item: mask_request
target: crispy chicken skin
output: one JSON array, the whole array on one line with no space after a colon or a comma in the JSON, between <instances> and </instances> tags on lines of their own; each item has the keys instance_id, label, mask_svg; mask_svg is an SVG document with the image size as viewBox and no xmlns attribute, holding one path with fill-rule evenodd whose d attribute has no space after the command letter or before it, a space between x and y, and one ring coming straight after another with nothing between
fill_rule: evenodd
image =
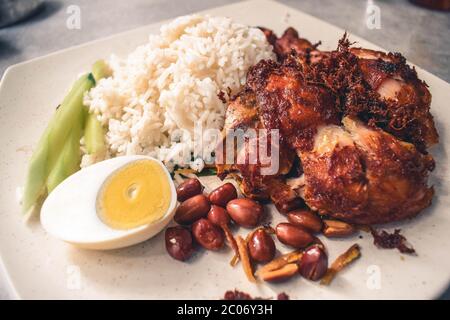
<instances>
[{"instance_id":1,"label":"crispy chicken skin","mask_svg":"<svg viewBox=\"0 0 450 320\"><path fill-rule=\"evenodd\" d=\"M303 177L303 185L297 190L302 196L311 209L319 211L322 214L330 214L338 212L343 213L348 213L349 217L360 209L362 205L368 201L366 189L367 180L364 170L364 165L362 161L360 152L356 147L349 133L339 126L333 125L320 128L314 139L314 145L313 149L308 151L299 153L302 162L304 174Z\"/></svg>"},{"instance_id":2,"label":"crispy chicken skin","mask_svg":"<svg viewBox=\"0 0 450 320\"><path fill-rule=\"evenodd\" d=\"M226 146L222 150L223 157L216 166L218 176L222 178L230 173L239 172L241 177L240 186L241 190L247 197L258 200L272 200L280 212L287 212L295 209L304 206L304 202L294 190L286 184L284 176L290 172L295 158L295 153L288 149L284 143L275 146L275 151L279 156L279 168L277 172L271 175L261 175L261 168L265 167L261 163L258 154L254 155L257 161L255 164L249 161L252 152L257 150L248 146L252 143L259 147L259 139L261 138L258 133L258 137L247 139L239 149L235 140L232 145L234 148L234 158L232 164L227 164L222 160L226 159ZM240 93L231 100L227 108L224 130L224 137L223 146L226 142L235 138L227 133L231 130L237 130L260 129L265 127L261 121L259 107L256 101L256 97L254 93L251 89L247 88ZM246 161L236 161L240 155ZM270 141L270 135L267 139Z\"/></svg>"},{"instance_id":3,"label":"crispy chicken skin","mask_svg":"<svg viewBox=\"0 0 450 320\"><path fill-rule=\"evenodd\" d=\"M433 189L427 186L428 171L433 169L434 163L431 156L422 154L411 144L399 140L378 128L370 128L359 121L346 117L343 121L344 127L331 126L324 128L316 135L314 149L310 152L301 153L304 175L304 190L301 191L306 202L310 207L322 214L357 224L370 224L390 222L414 216L423 209L430 205L433 194Z\"/></svg>"},{"instance_id":4,"label":"crispy chicken skin","mask_svg":"<svg viewBox=\"0 0 450 320\"><path fill-rule=\"evenodd\" d=\"M254 90L264 126L269 129L280 129L282 138L292 149L308 150L312 147L313 139L318 127L322 125L339 123L339 117L334 95L322 86L308 83L305 81L303 73L297 62L290 58L286 58L282 64L271 61L262 61L249 70L246 83Z\"/></svg>"},{"instance_id":5,"label":"crispy chicken skin","mask_svg":"<svg viewBox=\"0 0 450 320\"><path fill-rule=\"evenodd\" d=\"M359 48L351 48L350 52L358 57L358 64L365 80L369 84L370 88L378 93L382 101L386 104L387 114L391 122L386 126L386 130L403 140L412 142L423 151L428 147L438 142L438 135L434 123L433 118L429 110L431 102L431 96L425 83L418 79L416 72L407 65L405 59L399 54L388 54L371 50Z\"/></svg>"},{"instance_id":6,"label":"crispy chicken skin","mask_svg":"<svg viewBox=\"0 0 450 320\"><path fill-rule=\"evenodd\" d=\"M290 27L280 39L270 30L262 29L273 46L279 61L261 61L249 70L245 89L230 101L226 114L225 129L250 128L279 129L280 140L277 150L280 154L280 167L277 173L269 176L261 175L261 164L236 164L222 168L218 165L219 173L239 172L242 178L241 189L248 196L258 199L271 199L281 212L287 212L304 204L300 198L312 209L324 215L352 223L370 225L390 222L412 217L431 204L434 190L427 185L428 175L434 168L434 160L427 152L427 148L439 140L430 111L431 96L425 83L419 80L414 69L409 67L400 54L385 53L359 48L353 48L345 35L340 41L337 50L328 52L320 51L308 41L300 38L295 30Z\"/></svg>"},{"instance_id":7,"label":"crispy chicken skin","mask_svg":"<svg viewBox=\"0 0 450 320\"><path fill-rule=\"evenodd\" d=\"M219 177L224 178L229 173L238 170L237 165L237 152L236 147L233 143L233 161L227 161L226 142L227 140L228 130L246 129L251 128L256 129L259 125L259 110L254 93L249 90L243 90L230 101L227 108L225 116L225 122L223 132L223 141L221 150L216 150L217 156L216 162L217 174Z\"/></svg>"},{"instance_id":8,"label":"crispy chicken skin","mask_svg":"<svg viewBox=\"0 0 450 320\"><path fill-rule=\"evenodd\" d=\"M295 29L291 27L287 28L281 37L279 39L276 35L272 30L262 27L259 28L264 32L269 43L274 47L274 51L279 59L281 60L288 56L292 50L298 51L296 52L301 53L315 50L318 44L314 45L306 39L300 38L298 33Z\"/></svg>"},{"instance_id":9,"label":"crispy chicken skin","mask_svg":"<svg viewBox=\"0 0 450 320\"><path fill-rule=\"evenodd\" d=\"M392 134L402 140L413 143L422 152L426 152L427 148L438 142L438 136L430 110L431 96L425 83L418 79L415 69L407 65L404 57L398 53L386 53L360 48L351 48L348 40L345 36L340 42L337 50L326 53L317 53L313 62L302 56L298 57L308 80L317 83L322 83L338 95L343 115L349 115L358 117L364 122L373 124Z\"/></svg>"},{"instance_id":10,"label":"crispy chicken skin","mask_svg":"<svg viewBox=\"0 0 450 320\"><path fill-rule=\"evenodd\" d=\"M338 95L343 115L350 115L358 117L365 122L374 124L404 141L411 142L422 152L438 142L438 134L430 111L431 97L426 84L418 78L415 69L407 65L406 60L400 53L387 53L361 48L352 48L351 44L345 35L340 41L337 50L327 52L317 50L317 45L299 45L310 41L299 37L298 33L292 28L288 28L283 36L279 39L271 30L263 29L269 41L274 46L274 50L281 61L287 57L292 51L296 52L297 60L302 67L307 80L314 83L323 84Z\"/></svg>"}]
</instances>

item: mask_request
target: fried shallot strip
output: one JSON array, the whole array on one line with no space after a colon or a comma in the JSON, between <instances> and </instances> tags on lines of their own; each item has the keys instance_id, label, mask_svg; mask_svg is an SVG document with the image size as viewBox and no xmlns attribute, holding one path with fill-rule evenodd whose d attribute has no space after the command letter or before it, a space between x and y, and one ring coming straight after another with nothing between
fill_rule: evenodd
<instances>
[{"instance_id":1,"label":"fried shallot strip","mask_svg":"<svg viewBox=\"0 0 450 320\"><path fill-rule=\"evenodd\" d=\"M353 244L347 251L342 254L336 259L328 270L324 277L322 278L321 283L323 285L329 285L332 281L338 272L340 271L348 265L355 260L360 257L361 253L360 252L360 248L358 244Z\"/></svg>"},{"instance_id":2,"label":"fried shallot strip","mask_svg":"<svg viewBox=\"0 0 450 320\"><path fill-rule=\"evenodd\" d=\"M257 277L262 277L263 274L271 272L282 268L289 264L298 262L302 256L303 254L302 252L298 251L293 251L293 252L285 254L277 258L276 258L259 269L256 273Z\"/></svg>"},{"instance_id":3,"label":"fried shallot strip","mask_svg":"<svg viewBox=\"0 0 450 320\"><path fill-rule=\"evenodd\" d=\"M253 274L253 269L250 260L248 252L247 245L246 241L240 236L237 236L236 240L237 242L237 247L238 245L240 259L245 273L249 281L254 283L256 280Z\"/></svg>"}]
</instances>

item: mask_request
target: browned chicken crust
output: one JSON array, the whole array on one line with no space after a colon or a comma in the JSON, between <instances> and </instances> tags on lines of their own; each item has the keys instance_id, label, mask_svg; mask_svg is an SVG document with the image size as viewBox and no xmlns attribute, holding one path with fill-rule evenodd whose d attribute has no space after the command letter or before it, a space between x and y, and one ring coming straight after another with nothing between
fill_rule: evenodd
<instances>
[{"instance_id":1,"label":"browned chicken crust","mask_svg":"<svg viewBox=\"0 0 450 320\"><path fill-rule=\"evenodd\" d=\"M427 186L428 172L433 169L434 161L430 155L423 155L411 144L399 140L378 128L369 127L356 120L347 117L343 119L344 127L329 128L333 133L321 131L316 138L316 144L313 151L301 154L305 178L303 196L307 204L321 213L349 222L360 224L376 224L399 220L416 215L423 209L430 205L433 194L433 189Z\"/></svg>"},{"instance_id":2,"label":"browned chicken crust","mask_svg":"<svg viewBox=\"0 0 450 320\"><path fill-rule=\"evenodd\" d=\"M295 59L287 58L282 65L272 61L262 61L255 66L251 68L247 76L247 85L255 92L260 111L261 118L265 128L281 130L281 139L293 149L307 150L311 149L318 125L339 124L338 110L336 106L335 96L325 87L305 81L304 74Z\"/></svg>"},{"instance_id":3,"label":"browned chicken crust","mask_svg":"<svg viewBox=\"0 0 450 320\"><path fill-rule=\"evenodd\" d=\"M291 27L287 28L283 34L279 39L272 30L262 27L259 28L264 32L269 43L274 47L274 51L279 59L283 59L289 55L293 50L299 53L304 53L309 52L315 50L320 43L313 44L305 38L300 38L298 33L295 29Z\"/></svg>"},{"instance_id":4,"label":"browned chicken crust","mask_svg":"<svg viewBox=\"0 0 450 320\"><path fill-rule=\"evenodd\" d=\"M255 137L249 137L240 148L235 141L233 144L233 160L231 164L226 164L227 150L225 146L221 150L217 150L220 155L217 166L217 175L222 178L226 177L229 173L240 172L240 187L242 192L248 197L257 200L272 200L280 212L287 212L295 209L304 206L304 202L292 188L285 183L285 177L292 169L295 158L295 153L291 151L283 141L281 141L274 152L278 152L280 161L278 171L271 175L261 175L261 169L265 166L262 165L258 154L253 155L258 162L252 164L249 160L242 163L236 159L243 153L247 160L256 149L248 147L251 143L259 147L259 139L262 138L258 135ZM255 93L250 89L246 89L241 92L230 101L226 113L226 117L224 131L224 141L235 140L234 136L228 135L228 132L234 130L243 130L264 128L260 112ZM270 134L267 140L270 141Z\"/></svg>"},{"instance_id":5,"label":"browned chicken crust","mask_svg":"<svg viewBox=\"0 0 450 320\"><path fill-rule=\"evenodd\" d=\"M339 43L337 50L329 52L320 51L306 39L301 39L296 31L290 27L280 39L268 29L263 29L280 61L261 61L249 70L245 89L230 102L226 115L225 129L242 128L280 129L279 149L281 162L279 172L270 176L261 176L259 164L241 164L218 168L221 175L234 171L240 172L242 179L241 188L246 195L258 199L271 199L281 212L287 212L303 205L302 198L310 208L322 214L353 223L364 224L375 224L395 221L414 216L431 204L434 189L427 186L428 174L434 167L434 162L426 148L438 142L438 135L429 109L431 96L425 83L418 79L416 71L407 65L405 59L399 54L385 53L359 48L353 48L345 35ZM286 181L292 176L297 176L294 183Z\"/></svg>"},{"instance_id":6,"label":"browned chicken crust","mask_svg":"<svg viewBox=\"0 0 450 320\"><path fill-rule=\"evenodd\" d=\"M403 140L413 143L421 152L426 152L426 148L438 142L438 135L430 111L431 97L426 84L418 78L415 69L408 66L404 57L398 53L385 53L359 48L350 48L350 43L345 36L340 42L337 50L321 55L320 59L316 58L314 63L307 63L304 58L300 58L308 81L324 84L339 97L339 104L343 115L351 115L356 116L365 122L375 125Z\"/></svg>"}]
</instances>

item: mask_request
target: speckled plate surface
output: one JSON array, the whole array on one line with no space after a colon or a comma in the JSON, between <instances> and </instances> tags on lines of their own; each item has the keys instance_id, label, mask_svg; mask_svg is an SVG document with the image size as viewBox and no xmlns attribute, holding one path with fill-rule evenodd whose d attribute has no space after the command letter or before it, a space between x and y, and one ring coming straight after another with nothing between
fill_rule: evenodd
<instances>
[{"instance_id":1,"label":"speckled plate surface","mask_svg":"<svg viewBox=\"0 0 450 320\"><path fill-rule=\"evenodd\" d=\"M78 74L88 69L96 59L108 57L112 52L124 55L146 41L148 33L157 33L161 24L156 24L69 49L11 67L6 72L0 86L0 143L2 150L0 161L0 253L11 289L18 298L63 299L87 298L190 299L221 298L226 290L237 288L257 296L272 297L283 290L293 298L327 299L348 298L364 299L435 298L447 288L450 280L450 256L447 249L450 244L450 221L449 208L450 175L448 169L448 154L450 119L448 104L450 100L450 85L425 71L419 70L419 76L427 82L433 97L432 110L441 138L440 144L432 150L438 166L430 179L436 190L433 205L414 220L386 227L400 227L418 252L418 256L404 256L394 250L379 250L373 246L371 236L366 234L349 239L334 241L324 240L329 249L331 260L355 242L362 246L362 258L339 275L329 288L298 278L283 284L250 284L239 266L233 269L228 264L232 252L226 250L219 253L199 252L190 263L179 263L166 254L162 234L144 243L125 249L106 252L87 251L74 248L46 235L36 220L24 225L16 198L16 188L24 183L27 162L32 149L54 110ZM296 27L303 36L313 41L323 40L323 49L333 49L343 34L342 30L303 13L271 1L250 1L206 11L211 14L229 16L242 23L267 26L279 33L290 25ZM351 39L368 48L381 49L352 35ZM272 208L268 207L274 222L282 219ZM204 182L212 187L219 182L214 177ZM286 249L278 245L281 251Z\"/></svg>"}]
</instances>

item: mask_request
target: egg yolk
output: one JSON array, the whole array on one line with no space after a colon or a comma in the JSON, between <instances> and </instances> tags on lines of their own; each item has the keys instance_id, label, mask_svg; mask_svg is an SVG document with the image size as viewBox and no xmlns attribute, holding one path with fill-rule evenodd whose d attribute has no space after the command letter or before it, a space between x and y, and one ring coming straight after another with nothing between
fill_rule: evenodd
<instances>
[{"instance_id":1,"label":"egg yolk","mask_svg":"<svg viewBox=\"0 0 450 320\"><path fill-rule=\"evenodd\" d=\"M97 212L101 220L107 225L114 229L129 229L152 223L162 218L168 210L171 199L171 191L167 176L163 169L160 165L153 161L149 160L138 160L123 167L116 171L107 178L101 188L97 198Z\"/></svg>"}]
</instances>

